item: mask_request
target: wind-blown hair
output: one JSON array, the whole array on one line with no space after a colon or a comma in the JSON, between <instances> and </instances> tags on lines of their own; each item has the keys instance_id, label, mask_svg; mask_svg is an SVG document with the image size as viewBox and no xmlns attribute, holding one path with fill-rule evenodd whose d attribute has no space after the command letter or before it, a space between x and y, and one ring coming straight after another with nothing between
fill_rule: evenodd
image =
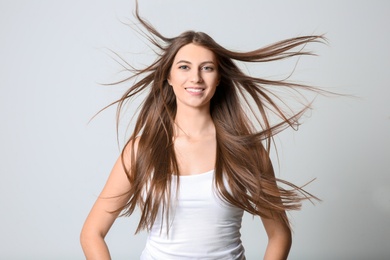
<instances>
[{"instance_id":1,"label":"wind-blown hair","mask_svg":"<svg viewBox=\"0 0 390 260\"><path fill-rule=\"evenodd\" d=\"M140 108L139 115L135 122L134 130L122 152L122 161L131 163L122 163L131 186L127 194L130 198L126 205L118 210L124 215L131 215L138 206L142 214L136 232L151 228L160 209L168 222L171 203L171 180L179 181L180 172L174 150L174 122L176 111L176 102L174 93L167 80L175 55L181 47L191 43L207 48L214 53L217 61L220 81L210 105L210 113L215 125L217 143L215 169L215 183L220 197L235 206L255 215L267 218L276 218L290 225L285 211L299 209L303 200L316 198L296 185L274 177L273 169L269 155L273 136L286 128L298 126L298 120L309 107L310 103L295 112L288 112L280 106L280 97L271 91L276 88L290 90L306 90L317 91L314 88L281 80L268 80L247 75L240 70L235 62L267 62L285 59L291 57L312 54L302 49L307 43L324 42L323 36L303 36L281 41L266 47L247 52L239 52L228 50L217 43L208 35L202 32L187 31L174 38L165 37L139 15L137 5L135 15L144 30L143 34L157 49L157 58L152 64L141 69L132 69L133 75L122 82L134 80L133 84L120 99L113 103L118 105L118 120L127 102L140 93L147 91L148 93ZM256 116L257 122L253 123L247 111ZM281 119L277 122L272 124L271 116ZM131 151L131 157L127 157L127 150Z\"/></svg>"}]
</instances>

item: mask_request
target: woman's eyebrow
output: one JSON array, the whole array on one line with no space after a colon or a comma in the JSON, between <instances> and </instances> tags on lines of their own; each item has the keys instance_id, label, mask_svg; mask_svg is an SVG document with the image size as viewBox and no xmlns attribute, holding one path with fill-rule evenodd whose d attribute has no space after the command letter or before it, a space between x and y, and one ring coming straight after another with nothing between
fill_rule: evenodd
<instances>
[{"instance_id":1,"label":"woman's eyebrow","mask_svg":"<svg viewBox=\"0 0 390 260\"><path fill-rule=\"evenodd\" d=\"M190 61L185 60L179 60L179 61L175 63L177 64L181 63L192 64ZM215 62L213 61L205 61L201 63L201 65L209 63L215 64Z\"/></svg>"}]
</instances>

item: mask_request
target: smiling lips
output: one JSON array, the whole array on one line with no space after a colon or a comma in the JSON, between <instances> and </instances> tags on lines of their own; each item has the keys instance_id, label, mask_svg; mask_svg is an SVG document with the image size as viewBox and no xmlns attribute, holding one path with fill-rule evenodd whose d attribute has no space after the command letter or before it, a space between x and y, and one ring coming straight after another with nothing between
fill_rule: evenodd
<instances>
[{"instance_id":1,"label":"smiling lips","mask_svg":"<svg viewBox=\"0 0 390 260\"><path fill-rule=\"evenodd\" d=\"M205 89L203 88L191 87L187 87L189 88L185 88L188 92L196 94L203 92Z\"/></svg>"}]
</instances>

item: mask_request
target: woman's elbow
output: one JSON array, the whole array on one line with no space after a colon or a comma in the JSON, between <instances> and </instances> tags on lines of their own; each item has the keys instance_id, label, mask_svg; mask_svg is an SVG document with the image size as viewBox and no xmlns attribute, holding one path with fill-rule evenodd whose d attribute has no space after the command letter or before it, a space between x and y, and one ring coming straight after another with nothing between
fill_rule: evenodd
<instances>
[{"instance_id":1,"label":"woman's elbow","mask_svg":"<svg viewBox=\"0 0 390 260\"><path fill-rule=\"evenodd\" d=\"M84 251L90 247L91 247L92 244L96 243L96 241L104 240L104 236L103 236L96 231L84 227L81 231L80 236L80 244Z\"/></svg>"},{"instance_id":2,"label":"woman's elbow","mask_svg":"<svg viewBox=\"0 0 390 260\"><path fill-rule=\"evenodd\" d=\"M80 238L79 236L80 242L80 244L83 249L83 250L88 247L88 242L91 241L91 236L90 232L89 232L83 228L80 233Z\"/></svg>"}]
</instances>

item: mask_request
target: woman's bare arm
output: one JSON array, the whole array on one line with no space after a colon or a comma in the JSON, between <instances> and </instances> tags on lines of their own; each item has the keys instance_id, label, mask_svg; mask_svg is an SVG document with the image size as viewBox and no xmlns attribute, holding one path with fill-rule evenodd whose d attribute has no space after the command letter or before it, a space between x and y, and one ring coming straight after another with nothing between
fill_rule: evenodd
<instances>
[{"instance_id":1,"label":"woman's bare arm","mask_svg":"<svg viewBox=\"0 0 390 260\"><path fill-rule=\"evenodd\" d=\"M264 260L283 260L287 259L291 247L292 241L292 237L291 230L288 223L287 223L281 219L287 219L286 212L282 212L277 214L270 214L270 218L261 217L261 219L268 237L268 243L264 257ZM275 175L274 170L270 158L269 158L270 167L268 172L274 179ZM277 184L275 181L274 185L274 189L278 190Z\"/></svg>"},{"instance_id":2,"label":"woman's bare arm","mask_svg":"<svg viewBox=\"0 0 390 260\"><path fill-rule=\"evenodd\" d=\"M261 218L266 231L268 238L268 243L264 257L264 260L283 260L287 259L291 247L292 241L291 230L287 225L279 219L273 219Z\"/></svg>"},{"instance_id":3,"label":"woman's bare arm","mask_svg":"<svg viewBox=\"0 0 390 260\"><path fill-rule=\"evenodd\" d=\"M104 239L115 220L118 216L120 212L114 213L110 213L124 206L127 202L130 196L124 195L130 188L130 184L122 165L122 159L118 158L100 195L94 204L85 222L81 232L80 239L81 245L85 255L88 260L111 259L109 251Z\"/></svg>"}]
</instances>

